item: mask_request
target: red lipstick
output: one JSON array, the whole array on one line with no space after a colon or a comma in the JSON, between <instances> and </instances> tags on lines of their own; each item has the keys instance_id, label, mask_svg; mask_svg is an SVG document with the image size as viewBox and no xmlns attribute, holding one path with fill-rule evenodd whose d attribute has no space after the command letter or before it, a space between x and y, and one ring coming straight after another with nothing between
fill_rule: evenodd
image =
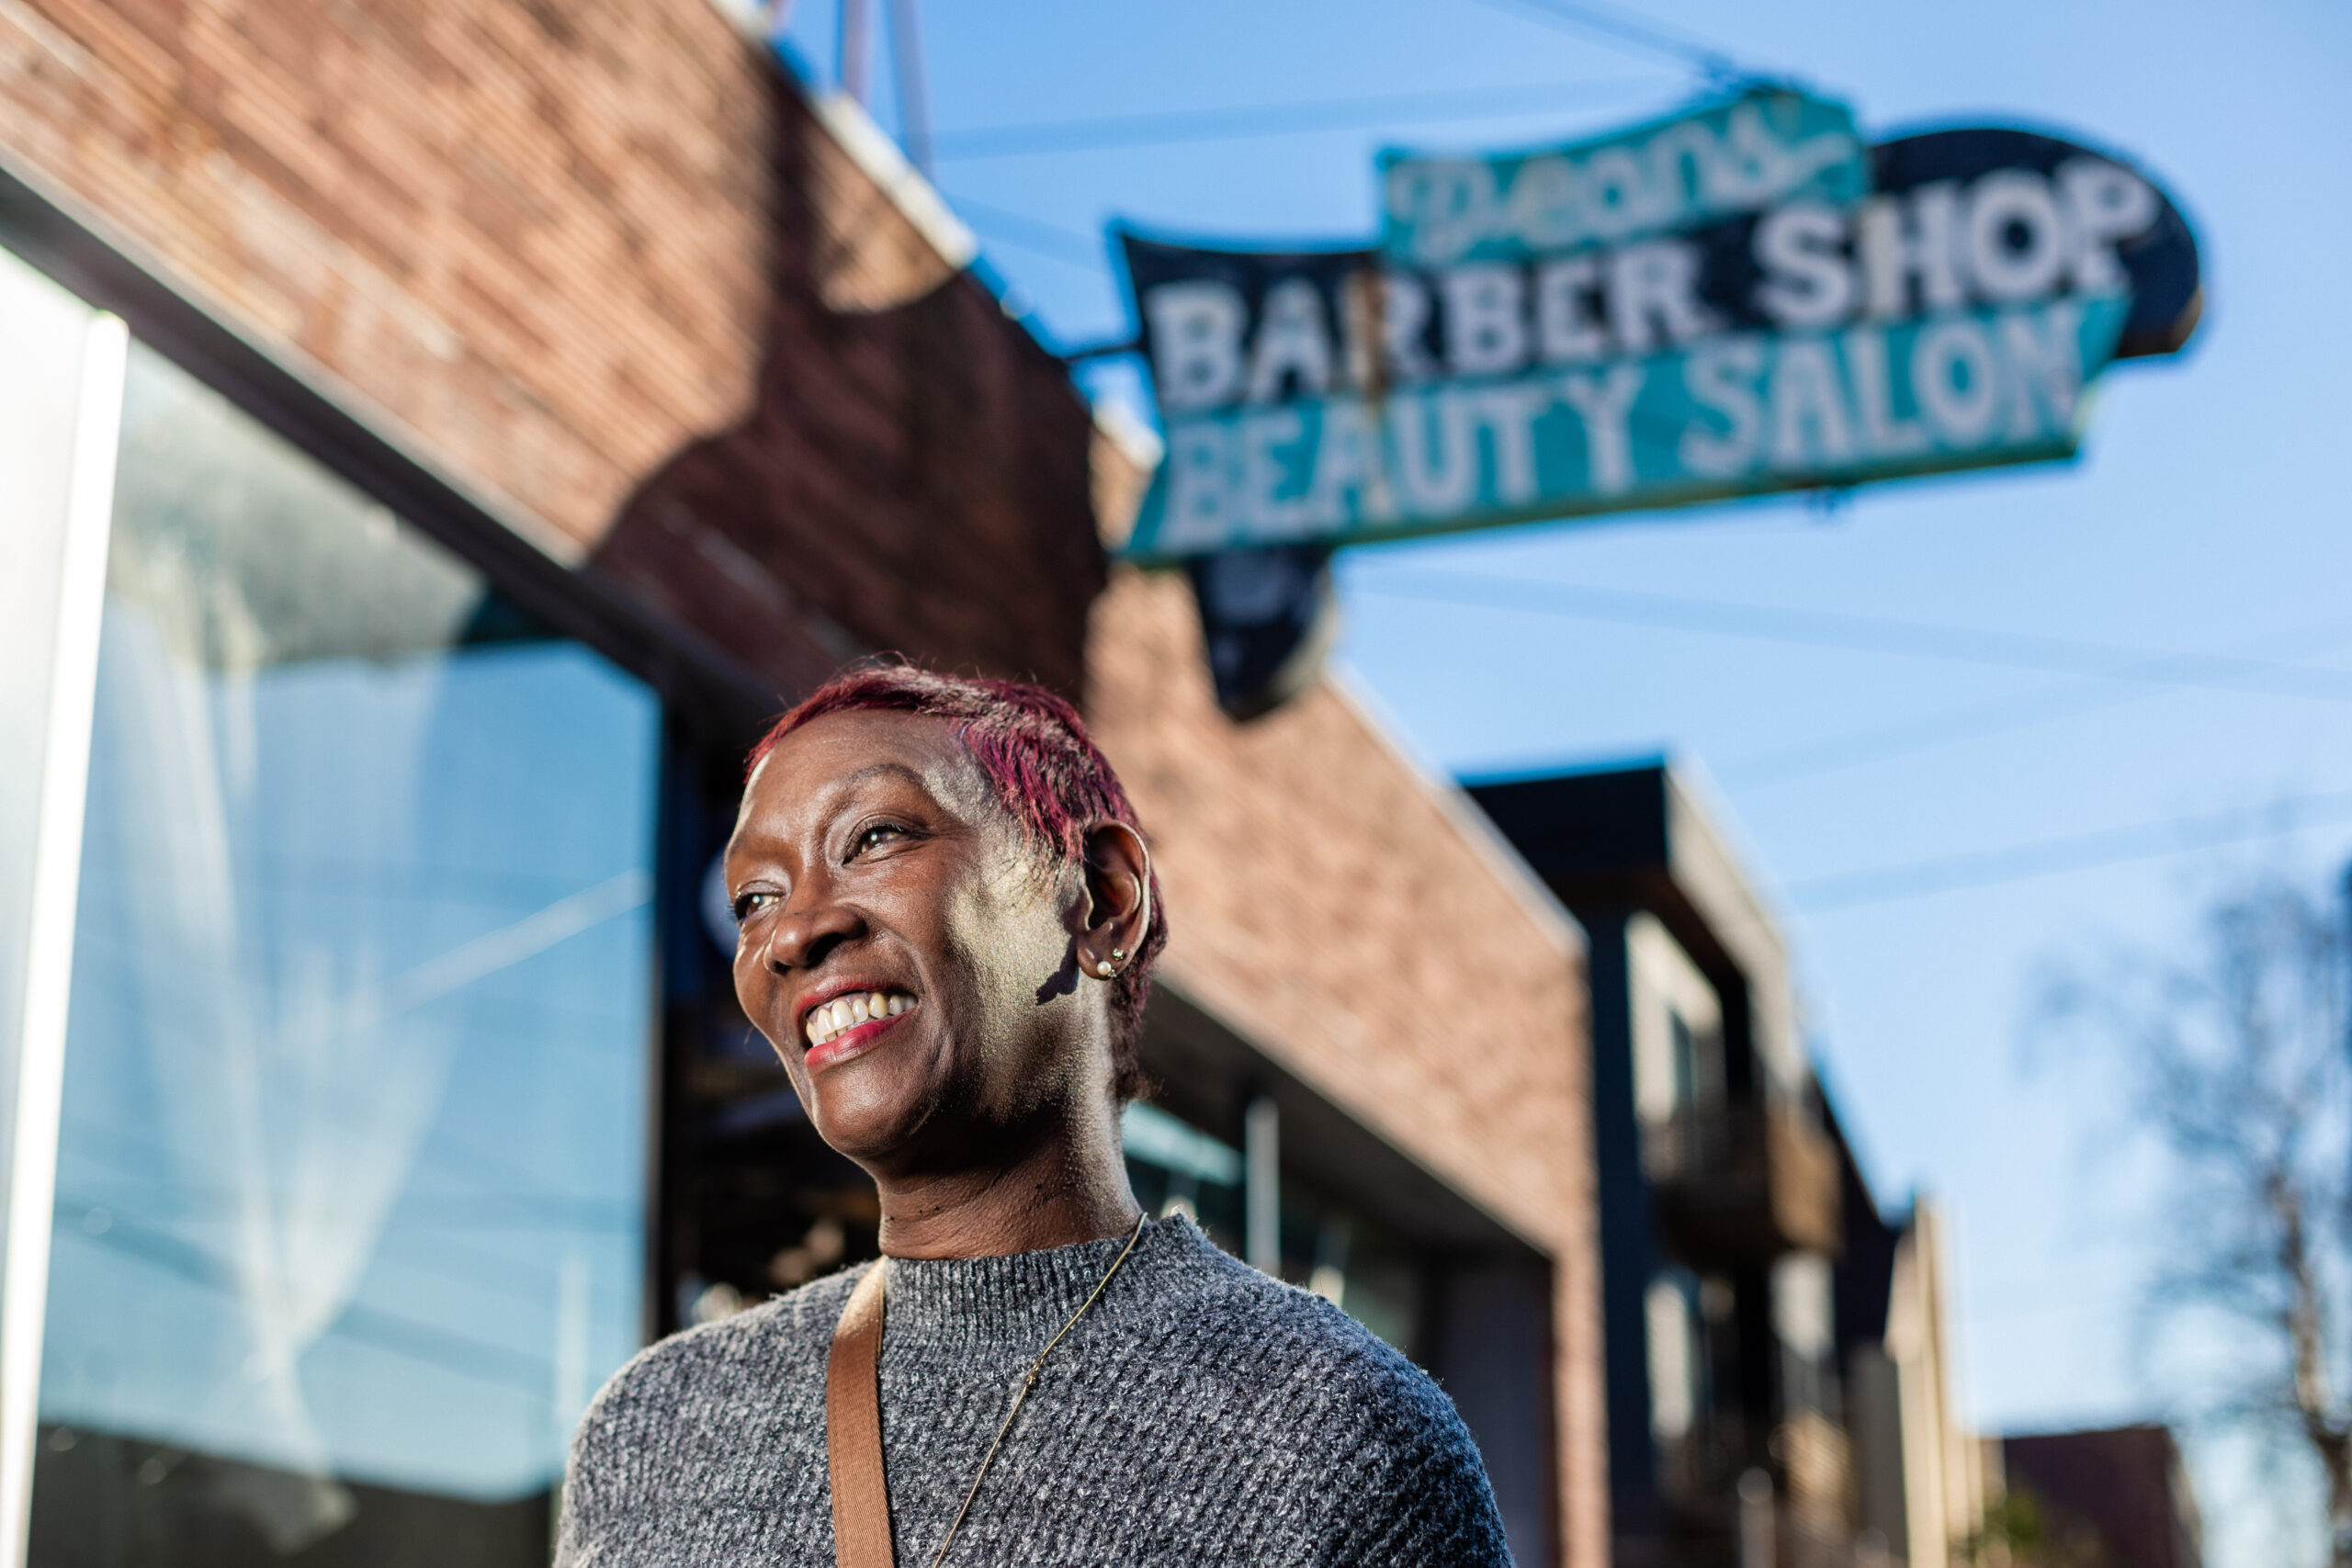
<instances>
[{"instance_id":1,"label":"red lipstick","mask_svg":"<svg viewBox=\"0 0 2352 1568\"><path fill-rule=\"evenodd\" d=\"M877 1043L889 1030L911 1016L915 1009L910 1007L904 1012L877 1019L871 1019L831 1038L821 1044L809 1047L804 1059L808 1069L813 1073L865 1053Z\"/></svg>"}]
</instances>

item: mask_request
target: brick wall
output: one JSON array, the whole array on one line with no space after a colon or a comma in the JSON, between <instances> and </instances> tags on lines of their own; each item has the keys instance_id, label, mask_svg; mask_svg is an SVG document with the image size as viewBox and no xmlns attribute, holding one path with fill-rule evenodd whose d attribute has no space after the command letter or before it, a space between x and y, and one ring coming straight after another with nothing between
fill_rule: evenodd
<instances>
[{"instance_id":1,"label":"brick wall","mask_svg":"<svg viewBox=\"0 0 2352 1568\"><path fill-rule=\"evenodd\" d=\"M729 652L782 698L860 650L896 647L939 663L1078 684L1086 605L1102 581L1088 493L1087 415L1066 375L970 276L945 264L768 63L703 0L0 0L0 147L153 257L157 269L487 497L560 556L612 575Z\"/></svg>"},{"instance_id":2,"label":"brick wall","mask_svg":"<svg viewBox=\"0 0 2352 1568\"><path fill-rule=\"evenodd\" d=\"M447 464L584 547L598 538L639 476L748 403L758 360L766 253L768 105L759 64L704 0L565 0L560 4L340 4L323 0L0 0L0 135L14 156L70 190L249 332L322 366Z\"/></svg>"},{"instance_id":3,"label":"brick wall","mask_svg":"<svg viewBox=\"0 0 2352 1568\"><path fill-rule=\"evenodd\" d=\"M1170 977L1325 1095L1545 1250L1555 1262L1555 1412L1565 1560L1584 1568L1606 1562L1608 1524L1585 996L1579 940L1359 709L1328 680L1273 716L1239 727L1216 709L1189 592L1180 578L1119 570L1096 608L1086 701L1091 725L1134 797L1150 839L1170 914Z\"/></svg>"}]
</instances>

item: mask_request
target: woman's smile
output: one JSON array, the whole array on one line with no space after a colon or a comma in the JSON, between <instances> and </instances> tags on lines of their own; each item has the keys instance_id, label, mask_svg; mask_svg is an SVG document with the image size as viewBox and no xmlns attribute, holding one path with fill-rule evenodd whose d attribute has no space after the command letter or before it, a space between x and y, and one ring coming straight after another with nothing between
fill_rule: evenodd
<instances>
[{"instance_id":1,"label":"woman's smile","mask_svg":"<svg viewBox=\"0 0 2352 1568\"><path fill-rule=\"evenodd\" d=\"M892 986L860 981L826 987L803 1005L799 1023L807 1066L812 1073L867 1052L919 1004L912 993Z\"/></svg>"}]
</instances>

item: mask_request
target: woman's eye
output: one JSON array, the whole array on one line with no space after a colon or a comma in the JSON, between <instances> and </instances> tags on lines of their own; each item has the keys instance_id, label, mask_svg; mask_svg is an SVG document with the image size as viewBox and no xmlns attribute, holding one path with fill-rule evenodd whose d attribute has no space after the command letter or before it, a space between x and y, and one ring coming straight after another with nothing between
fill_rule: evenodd
<instances>
[{"instance_id":1,"label":"woman's eye","mask_svg":"<svg viewBox=\"0 0 2352 1568\"><path fill-rule=\"evenodd\" d=\"M739 927L770 906L778 896L768 890L751 890L738 895L731 906L733 916Z\"/></svg>"},{"instance_id":2,"label":"woman's eye","mask_svg":"<svg viewBox=\"0 0 2352 1568\"><path fill-rule=\"evenodd\" d=\"M880 845L906 838L907 830L896 824L879 823L865 827L857 833L853 846L852 858Z\"/></svg>"}]
</instances>

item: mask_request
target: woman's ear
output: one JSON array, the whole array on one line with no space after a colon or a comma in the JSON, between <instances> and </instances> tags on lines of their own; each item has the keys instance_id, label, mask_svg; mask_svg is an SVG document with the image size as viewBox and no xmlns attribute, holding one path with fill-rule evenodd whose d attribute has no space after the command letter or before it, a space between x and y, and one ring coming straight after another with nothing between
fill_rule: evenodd
<instances>
[{"instance_id":1,"label":"woman's ear","mask_svg":"<svg viewBox=\"0 0 2352 1568\"><path fill-rule=\"evenodd\" d=\"M1125 968L1141 950L1155 914L1150 906L1150 866L1148 852L1138 832L1125 824L1113 820L1095 823L1087 832L1084 877L1087 898L1083 929L1078 939L1079 957L1082 972L1106 980Z\"/></svg>"}]
</instances>

